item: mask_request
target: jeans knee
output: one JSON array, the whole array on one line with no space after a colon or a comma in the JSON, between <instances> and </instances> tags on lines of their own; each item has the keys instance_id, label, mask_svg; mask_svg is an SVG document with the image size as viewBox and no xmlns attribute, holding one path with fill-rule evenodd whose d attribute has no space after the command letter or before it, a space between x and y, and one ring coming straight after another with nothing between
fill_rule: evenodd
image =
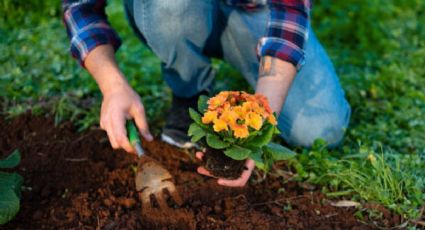
<instances>
[{"instance_id":1,"label":"jeans knee","mask_svg":"<svg viewBox=\"0 0 425 230\"><path fill-rule=\"evenodd\" d=\"M335 114L331 115L326 113L326 116L320 116L297 120L296 119L288 130L283 130L281 135L285 140L289 144L293 146L311 147L316 139L324 139L330 148L338 146L341 142L344 136L349 123L350 109L348 109L346 116L342 116Z\"/></svg>"}]
</instances>

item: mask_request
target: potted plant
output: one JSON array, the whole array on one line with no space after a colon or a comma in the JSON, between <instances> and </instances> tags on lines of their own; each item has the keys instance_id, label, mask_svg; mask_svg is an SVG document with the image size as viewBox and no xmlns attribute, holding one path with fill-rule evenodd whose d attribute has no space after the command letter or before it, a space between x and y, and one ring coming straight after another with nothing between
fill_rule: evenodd
<instances>
[{"instance_id":1,"label":"potted plant","mask_svg":"<svg viewBox=\"0 0 425 230\"><path fill-rule=\"evenodd\" d=\"M244 169L245 160L249 158L255 161L256 167L267 172L275 161L282 160L286 160L293 157L294 153L288 149L278 144L271 142L274 134L279 134L275 115L270 108L266 97L260 94L251 94L241 91L223 91L213 97L209 98L205 96L200 97L198 103L198 112L190 108L189 113L194 122L190 126L188 132L192 142L201 144L205 149L205 153L203 159L204 166L209 172L215 176L230 179L238 178Z\"/></svg>"}]
</instances>

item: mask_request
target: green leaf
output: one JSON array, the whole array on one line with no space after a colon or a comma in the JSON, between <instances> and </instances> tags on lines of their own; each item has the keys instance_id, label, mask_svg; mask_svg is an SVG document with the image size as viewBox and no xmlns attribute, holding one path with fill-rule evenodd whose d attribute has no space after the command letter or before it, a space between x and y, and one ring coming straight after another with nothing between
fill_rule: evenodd
<instances>
[{"instance_id":1,"label":"green leaf","mask_svg":"<svg viewBox=\"0 0 425 230\"><path fill-rule=\"evenodd\" d=\"M20 202L19 200L23 178L19 174L15 173L10 173L0 172L0 224L3 224L11 220L16 214L19 210Z\"/></svg>"},{"instance_id":2,"label":"green leaf","mask_svg":"<svg viewBox=\"0 0 425 230\"><path fill-rule=\"evenodd\" d=\"M19 163L21 159L20 153L19 150L15 150L14 152L9 155L6 159L0 160L0 168L12 168L16 167Z\"/></svg>"},{"instance_id":3,"label":"green leaf","mask_svg":"<svg viewBox=\"0 0 425 230\"><path fill-rule=\"evenodd\" d=\"M208 106L207 101L208 103L209 97L205 96L206 95L201 95L198 100L198 112L199 110L202 114L203 113L207 110Z\"/></svg>"},{"instance_id":4,"label":"green leaf","mask_svg":"<svg viewBox=\"0 0 425 230\"><path fill-rule=\"evenodd\" d=\"M207 134L207 138L206 138L208 146L209 146L215 149L221 149L225 148L229 146L229 143L227 142L222 141L218 136L211 134Z\"/></svg>"},{"instance_id":5,"label":"green leaf","mask_svg":"<svg viewBox=\"0 0 425 230\"><path fill-rule=\"evenodd\" d=\"M249 157L253 160L254 160L255 164L256 167L264 171L268 171L268 169L265 163L264 162L263 157L262 159L263 153L261 149L259 150L261 151L253 151L250 155Z\"/></svg>"},{"instance_id":6,"label":"green leaf","mask_svg":"<svg viewBox=\"0 0 425 230\"><path fill-rule=\"evenodd\" d=\"M274 143L270 143L263 147L264 151L265 151L270 154L273 160L273 161L288 160L294 158L296 154L291 150L279 144Z\"/></svg>"},{"instance_id":7,"label":"green leaf","mask_svg":"<svg viewBox=\"0 0 425 230\"><path fill-rule=\"evenodd\" d=\"M8 188L0 187L0 195L1 193L0 200L0 224L4 224L13 219L19 210L20 206L20 201L16 193L12 189Z\"/></svg>"},{"instance_id":8,"label":"green leaf","mask_svg":"<svg viewBox=\"0 0 425 230\"><path fill-rule=\"evenodd\" d=\"M201 115L193 109L191 108L189 108L189 114L192 119L193 120L198 124L202 124L201 117Z\"/></svg>"},{"instance_id":9,"label":"green leaf","mask_svg":"<svg viewBox=\"0 0 425 230\"><path fill-rule=\"evenodd\" d=\"M207 134L206 133L198 124L194 123L192 124L191 124L188 131L188 135L191 136L192 136L191 141L194 143L198 141L203 137Z\"/></svg>"},{"instance_id":10,"label":"green leaf","mask_svg":"<svg viewBox=\"0 0 425 230\"><path fill-rule=\"evenodd\" d=\"M20 175L16 173L12 173L0 172L0 188L8 188L13 190L19 196L20 196L21 188L23 180L23 179Z\"/></svg>"},{"instance_id":11,"label":"green leaf","mask_svg":"<svg viewBox=\"0 0 425 230\"><path fill-rule=\"evenodd\" d=\"M261 147L269 143L271 140L273 136L275 128L273 125L268 125L262 132L261 134L257 136L252 140L248 143L250 146L254 146Z\"/></svg>"},{"instance_id":12,"label":"green leaf","mask_svg":"<svg viewBox=\"0 0 425 230\"><path fill-rule=\"evenodd\" d=\"M251 150L235 145L230 148L224 151L225 155L226 155L231 158L235 160L243 160L249 157L251 153Z\"/></svg>"}]
</instances>

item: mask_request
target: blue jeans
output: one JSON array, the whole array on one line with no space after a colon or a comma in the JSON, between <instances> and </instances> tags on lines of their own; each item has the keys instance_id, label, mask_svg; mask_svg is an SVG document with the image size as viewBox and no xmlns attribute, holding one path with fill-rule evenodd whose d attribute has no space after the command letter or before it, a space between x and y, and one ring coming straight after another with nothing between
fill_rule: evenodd
<instances>
[{"instance_id":1,"label":"blue jeans","mask_svg":"<svg viewBox=\"0 0 425 230\"><path fill-rule=\"evenodd\" d=\"M126 0L125 5L129 21L136 33L141 39L161 60L163 77L176 96L185 97L190 97L210 87L214 78L215 73L211 65L211 57L220 57L238 69L254 88L257 80L259 64L255 51L258 40L266 31L269 9L264 7L255 11L248 11L235 7L228 6L221 1L213 0ZM298 146L310 147L316 138L325 139L331 147L337 145L342 139L349 122L350 114L350 107L345 97L331 61L310 27L308 31L308 37L305 47L305 64L298 73L290 89L283 108L278 119L279 128L285 141L291 145Z\"/></svg>"}]
</instances>

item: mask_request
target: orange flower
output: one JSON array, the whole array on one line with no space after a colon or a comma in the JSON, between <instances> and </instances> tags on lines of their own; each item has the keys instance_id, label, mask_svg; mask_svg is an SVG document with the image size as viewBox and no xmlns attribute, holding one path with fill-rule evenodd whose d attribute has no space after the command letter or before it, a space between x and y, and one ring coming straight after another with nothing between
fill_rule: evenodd
<instances>
[{"instance_id":1,"label":"orange flower","mask_svg":"<svg viewBox=\"0 0 425 230\"><path fill-rule=\"evenodd\" d=\"M233 106L233 111L240 117L244 117L245 115L245 114L244 110L242 106L235 106L234 108Z\"/></svg>"},{"instance_id":2,"label":"orange flower","mask_svg":"<svg viewBox=\"0 0 425 230\"><path fill-rule=\"evenodd\" d=\"M216 96L209 99L207 103L209 106L208 105L208 110L214 110L219 107L223 105L226 102L228 93L227 95L224 91L224 93L221 93Z\"/></svg>"},{"instance_id":3,"label":"orange flower","mask_svg":"<svg viewBox=\"0 0 425 230\"><path fill-rule=\"evenodd\" d=\"M203 115L202 120L203 124L209 124L213 123L213 127L214 131L218 132L231 129L233 131L233 135L238 138L244 138L250 135L248 126L256 130L260 130L264 123L264 119L276 126L277 122L268 103L267 98L263 95L258 94L254 95L241 91L224 91L213 97L208 100L208 111Z\"/></svg>"},{"instance_id":4,"label":"orange flower","mask_svg":"<svg viewBox=\"0 0 425 230\"><path fill-rule=\"evenodd\" d=\"M230 126L233 131L234 136L238 138L245 138L249 136L248 126L245 124L234 124Z\"/></svg>"},{"instance_id":5,"label":"orange flower","mask_svg":"<svg viewBox=\"0 0 425 230\"><path fill-rule=\"evenodd\" d=\"M246 101L248 102L244 102L242 105L242 112L244 115L248 113L248 112L252 110L253 105L252 103L254 102L250 101Z\"/></svg>"},{"instance_id":6,"label":"orange flower","mask_svg":"<svg viewBox=\"0 0 425 230\"><path fill-rule=\"evenodd\" d=\"M273 125L277 125L277 122L275 116L272 114L270 114L267 118L268 122L269 122Z\"/></svg>"},{"instance_id":7,"label":"orange flower","mask_svg":"<svg viewBox=\"0 0 425 230\"><path fill-rule=\"evenodd\" d=\"M212 122L216 119L217 119L218 114L217 111L207 111L202 118L202 123L207 124L208 124Z\"/></svg>"},{"instance_id":8,"label":"orange flower","mask_svg":"<svg viewBox=\"0 0 425 230\"><path fill-rule=\"evenodd\" d=\"M257 101L259 102L268 114L272 114L272 111L268 103L267 97L264 97L266 96L260 94L256 94L255 96L256 100Z\"/></svg>"},{"instance_id":9,"label":"orange flower","mask_svg":"<svg viewBox=\"0 0 425 230\"><path fill-rule=\"evenodd\" d=\"M226 111L225 109L220 117L220 119L224 121L228 124L232 124L236 123L236 122L239 117L239 115L234 111L227 109Z\"/></svg>"},{"instance_id":10,"label":"orange flower","mask_svg":"<svg viewBox=\"0 0 425 230\"><path fill-rule=\"evenodd\" d=\"M226 122L221 119L216 119L212 122L214 123L213 128L215 132L219 132L224 130L226 131L228 130L228 126L227 126Z\"/></svg>"},{"instance_id":11,"label":"orange flower","mask_svg":"<svg viewBox=\"0 0 425 230\"><path fill-rule=\"evenodd\" d=\"M262 117L258 114L254 112L250 112L246 115L245 122L246 124L251 127L255 129L255 130L259 130L262 126L263 122Z\"/></svg>"}]
</instances>

